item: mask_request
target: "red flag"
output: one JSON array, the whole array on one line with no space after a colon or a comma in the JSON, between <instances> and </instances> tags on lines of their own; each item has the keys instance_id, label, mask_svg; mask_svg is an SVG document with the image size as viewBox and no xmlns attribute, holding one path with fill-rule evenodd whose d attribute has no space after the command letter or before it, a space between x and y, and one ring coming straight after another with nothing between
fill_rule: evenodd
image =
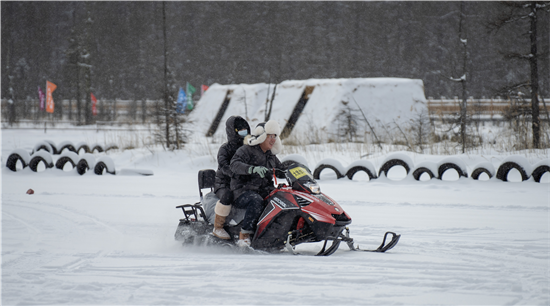
<instances>
[{"instance_id":1,"label":"red flag","mask_svg":"<svg viewBox=\"0 0 550 306\"><path fill-rule=\"evenodd\" d=\"M94 116L97 115L97 106L96 108L97 101L96 97L95 97L92 92L91 94L92 106L92 113Z\"/></svg>"},{"instance_id":2,"label":"red flag","mask_svg":"<svg viewBox=\"0 0 550 306\"><path fill-rule=\"evenodd\" d=\"M54 92L57 87L54 83L47 81L47 85L46 102L46 112L51 113L55 112L54 111L54 101L52 96L53 90Z\"/></svg>"},{"instance_id":3,"label":"red flag","mask_svg":"<svg viewBox=\"0 0 550 306\"><path fill-rule=\"evenodd\" d=\"M204 93L209 87L210 86L205 85L201 85L201 98Z\"/></svg>"}]
</instances>

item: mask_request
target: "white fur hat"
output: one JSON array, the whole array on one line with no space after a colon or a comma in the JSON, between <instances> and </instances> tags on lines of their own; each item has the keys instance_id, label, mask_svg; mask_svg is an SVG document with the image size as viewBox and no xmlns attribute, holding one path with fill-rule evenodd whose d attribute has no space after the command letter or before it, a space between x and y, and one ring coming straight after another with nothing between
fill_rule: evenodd
<instances>
[{"instance_id":1,"label":"white fur hat","mask_svg":"<svg viewBox=\"0 0 550 306\"><path fill-rule=\"evenodd\" d=\"M273 134L277 135L275 143L270 151L275 155L281 152L282 148L282 144L279 137L281 130L279 125L277 121L273 120L270 120L265 123L259 123L256 127L251 133L251 137L248 140L248 145L252 146L262 144L266 139L268 134Z\"/></svg>"}]
</instances>

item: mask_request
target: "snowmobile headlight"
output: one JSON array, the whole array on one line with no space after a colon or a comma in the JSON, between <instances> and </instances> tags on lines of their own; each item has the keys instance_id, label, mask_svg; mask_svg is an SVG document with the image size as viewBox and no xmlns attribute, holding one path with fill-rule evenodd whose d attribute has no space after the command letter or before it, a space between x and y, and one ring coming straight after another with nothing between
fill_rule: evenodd
<instances>
[{"instance_id":1,"label":"snowmobile headlight","mask_svg":"<svg viewBox=\"0 0 550 306\"><path fill-rule=\"evenodd\" d=\"M316 194L320 193L320 185L319 187L318 183L314 183L309 182L304 184L304 186L308 188L311 192Z\"/></svg>"}]
</instances>

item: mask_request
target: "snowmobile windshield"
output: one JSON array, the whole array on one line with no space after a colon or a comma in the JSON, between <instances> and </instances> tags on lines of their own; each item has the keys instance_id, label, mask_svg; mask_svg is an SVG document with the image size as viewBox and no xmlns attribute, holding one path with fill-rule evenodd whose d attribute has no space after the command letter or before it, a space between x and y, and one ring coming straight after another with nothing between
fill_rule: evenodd
<instances>
[{"instance_id":1,"label":"snowmobile windshield","mask_svg":"<svg viewBox=\"0 0 550 306\"><path fill-rule=\"evenodd\" d=\"M301 164L295 163L289 166L286 173L287 180L292 188L299 191L316 194L320 193L320 188L318 184L315 180L309 169L305 166Z\"/></svg>"}]
</instances>

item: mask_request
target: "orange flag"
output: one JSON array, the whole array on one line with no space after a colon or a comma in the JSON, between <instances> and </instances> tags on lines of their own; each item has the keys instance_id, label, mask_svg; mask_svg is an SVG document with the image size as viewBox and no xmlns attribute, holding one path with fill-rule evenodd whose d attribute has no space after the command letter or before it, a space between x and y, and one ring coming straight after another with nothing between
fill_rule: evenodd
<instances>
[{"instance_id":1,"label":"orange flag","mask_svg":"<svg viewBox=\"0 0 550 306\"><path fill-rule=\"evenodd\" d=\"M47 84L46 103L46 112L51 113L55 112L54 111L54 101L52 95L53 91L55 91L57 87L55 84L48 81L47 80Z\"/></svg>"}]
</instances>

